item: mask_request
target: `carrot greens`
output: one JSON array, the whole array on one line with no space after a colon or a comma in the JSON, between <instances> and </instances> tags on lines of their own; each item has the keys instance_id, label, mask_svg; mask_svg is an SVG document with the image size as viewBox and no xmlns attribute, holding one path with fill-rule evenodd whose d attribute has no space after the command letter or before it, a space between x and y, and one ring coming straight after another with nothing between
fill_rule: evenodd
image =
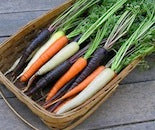
<instances>
[{"instance_id":1,"label":"carrot greens","mask_svg":"<svg viewBox=\"0 0 155 130\"><path fill-rule=\"evenodd\" d=\"M115 57L114 62L113 61L111 69L115 71L115 72L119 72L120 68L121 67L119 67L125 55L130 47L137 44L138 42L136 41L138 41L145 37L147 31L149 31L149 30L153 25L155 22L154 10L152 13L152 17L151 15L150 18L145 18L142 22L139 27L131 36L121 47L117 53Z\"/></svg>"},{"instance_id":2,"label":"carrot greens","mask_svg":"<svg viewBox=\"0 0 155 130\"><path fill-rule=\"evenodd\" d=\"M138 43L137 41L134 43L137 43L130 48L129 47L124 57L119 66L116 70L116 72L120 72L123 68L129 64L134 60L141 57L143 58L144 57L147 55L151 54L151 53L155 52L155 38L154 40L155 34L155 27L152 27L145 35L143 38L143 40L140 40Z\"/></svg>"},{"instance_id":3,"label":"carrot greens","mask_svg":"<svg viewBox=\"0 0 155 130\"><path fill-rule=\"evenodd\" d=\"M90 98L91 97L102 88L106 91L107 88L105 86L108 82L114 78L116 72L117 73L122 69L119 67L121 64L122 62L122 66L120 67L124 67L125 64L124 64L123 60L126 59L125 61L127 61L126 63L128 64L133 60L138 57L145 56L145 55L155 51L155 46L154 44L142 43L142 40L146 39L151 30L151 33L153 29L152 29L155 22L155 18L154 13L149 19L147 18L143 20L138 28L130 37L121 47L117 53L112 64L111 70L110 68L108 68L104 69L86 88L71 100L63 105L57 112L57 114L60 114L68 111L80 105ZM133 45L138 45L136 49L136 46L133 52L132 51L127 54L127 50ZM118 66L117 67L113 65L120 65ZM129 57L129 63L127 60ZM137 44L140 43L139 45ZM124 52L125 50L125 54ZM121 62L120 60L121 58Z\"/></svg>"},{"instance_id":4,"label":"carrot greens","mask_svg":"<svg viewBox=\"0 0 155 130\"><path fill-rule=\"evenodd\" d=\"M77 60L65 74L59 79L51 90L46 99L46 101L49 101L63 86L73 78L80 73L87 64L87 60L96 49L100 43L103 38L105 34L104 30L103 32L104 27L100 28L102 29L99 28L95 38L88 50L85 56L83 57L81 57L78 59Z\"/></svg>"},{"instance_id":5,"label":"carrot greens","mask_svg":"<svg viewBox=\"0 0 155 130\"><path fill-rule=\"evenodd\" d=\"M108 8L111 8L111 9L115 7L115 9L113 11L108 12L109 10L106 10L106 13L104 13L105 10L102 11L103 12L103 14L101 15L101 12L99 14L91 14L88 16L88 18L86 18L87 24L85 24L83 22L81 24L79 24L79 26L76 29L71 32L71 35L69 34L69 35L62 37L62 39L60 37L59 42L57 42L57 46L60 46L60 48L57 50L57 52L54 53L49 53L53 55L50 55L51 58L54 55L54 57L49 60L44 66L41 67L37 73L37 74L41 75L47 73L49 71L55 68L57 65L61 64L63 62L68 59L70 57L78 51L80 47L79 46L81 43L79 44L77 42L75 42L74 41L67 45L66 47L65 44L67 44L69 39L74 36L79 35L80 33L84 33L83 35L85 35L84 31L85 32L85 30L87 30L90 27L91 28L92 26L94 26L94 20L93 19L94 17L99 17L99 19L105 19L99 23L97 22L98 20L95 22L95 25L100 24L100 25L105 22L114 12L117 11L125 1L124 2L117 3L114 6ZM96 2L99 2L99 1L92 0L91 2L89 2L88 6L91 5L95 4ZM52 52L52 50L54 49L53 45L48 48L50 48L50 52ZM95 31L97 28L93 31L90 34L89 37L91 34L95 33ZM65 42L62 42L62 40L64 40L64 38L66 39L68 39L68 40L65 40ZM103 17L104 15L103 14L107 14L107 15L105 15L106 16L106 18ZM24 80L22 80L23 78L21 79L21 81L24 81ZM61 51L58 50L62 49ZM53 54L57 53L56 55ZM70 51L70 53L67 52ZM76 15L74 15L75 17ZM72 51L70 51L71 49ZM93 5L96 6L96 5ZM49 54L48 55L49 56ZM34 73L34 71L33 72ZM26 73L25 74L26 75Z\"/></svg>"},{"instance_id":6,"label":"carrot greens","mask_svg":"<svg viewBox=\"0 0 155 130\"><path fill-rule=\"evenodd\" d=\"M106 11L106 13L105 13L91 26L82 36L78 42L78 44L80 44L84 42L96 29L100 26L112 15L120 8L121 8L121 6L128 0L120 0L115 4L111 7L111 8Z\"/></svg>"},{"instance_id":7,"label":"carrot greens","mask_svg":"<svg viewBox=\"0 0 155 130\"><path fill-rule=\"evenodd\" d=\"M127 33L134 20L136 16L136 14L131 12L132 11L127 10L120 16L115 16L115 15L109 18L109 19L105 24L105 30L102 31L105 31L105 35L107 36L109 35L109 36L104 46L105 47L100 47L94 52L93 56L90 60L87 66L82 72L72 85L71 88L71 89L78 85L80 83L90 74L98 67L99 67L101 63L104 58L108 53L108 50L111 49L116 42L118 40ZM116 22L116 26L115 24ZM111 31L112 29L112 33ZM110 33L110 36L109 34Z\"/></svg>"},{"instance_id":8,"label":"carrot greens","mask_svg":"<svg viewBox=\"0 0 155 130\"><path fill-rule=\"evenodd\" d=\"M73 4L72 8L69 9L69 10L58 17L49 28L50 29L46 29L39 34L32 42L32 44L31 42L23 53L22 58L21 58L19 63L15 69L14 70L14 75L17 76L18 74L18 70L20 70L23 66L25 63L25 61L28 57L38 46L42 45L47 38L52 34L55 29L60 28L59 25L63 26L63 25L67 27L66 29L70 29L70 28L74 27L75 23L78 23L76 22L75 22L78 17L80 17L86 9L87 9L91 6L99 1L100 0L95 1L95 0L79 0L74 4ZM73 23L74 21L74 24L71 23ZM69 26L70 25L72 26Z\"/></svg>"}]
</instances>

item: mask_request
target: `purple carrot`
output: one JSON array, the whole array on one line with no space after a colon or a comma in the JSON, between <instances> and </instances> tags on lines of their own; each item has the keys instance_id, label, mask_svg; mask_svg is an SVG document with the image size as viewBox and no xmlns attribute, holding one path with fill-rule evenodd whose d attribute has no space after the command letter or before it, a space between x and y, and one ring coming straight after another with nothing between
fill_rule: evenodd
<instances>
[{"instance_id":1,"label":"purple carrot","mask_svg":"<svg viewBox=\"0 0 155 130\"><path fill-rule=\"evenodd\" d=\"M60 101L52 105L49 109L50 112L52 112L57 109L57 107L64 101Z\"/></svg>"},{"instance_id":2,"label":"purple carrot","mask_svg":"<svg viewBox=\"0 0 155 130\"><path fill-rule=\"evenodd\" d=\"M37 91L38 89L46 87L48 84L52 83L52 81L56 80L60 77L65 73L66 73L69 68L71 67L74 62L77 62L75 61L85 53L89 46L88 44L87 46L86 46L77 53L72 57L71 58L67 60L63 63L50 72L48 73L38 81L33 89L26 93L28 95L30 95Z\"/></svg>"},{"instance_id":3,"label":"purple carrot","mask_svg":"<svg viewBox=\"0 0 155 130\"><path fill-rule=\"evenodd\" d=\"M18 74L19 70L21 70L21 69L24 65L27 59L30 55L38 46L42 45L44 40L48 39L48 38L52 32L51 32L47 29L45 29L37 36L38 37L34 39L23 52L22 56L20 60L20 61L15 69L14 69L13 73L16 77Z\"/></svg>"},{"instance_id":4,"label":"purple carrot","mask_svg":"<svg viewBox=\"0 0 155 130\"><path fill-rule=\"evenodd\" d=\"M110 34L104 46L105 47L99 48L95 51L93 56L90 60L87 66L82 72L72 85L69 90L73 89L76 86L80 83L89 75L97 68L106 56L108 54L108 50L110 50L119 39L126 34L135 19L136 15L131 12L127 10L127 11L124 12L119 19L116 24L114 23L115 25Z\"/></svg>"},{"instance_id":5,"label":"purple carrot","mask_svg":"<svg viewBox=\"0 0 155 130\"><path fill-rule=\"evenodd\" d=\"M70 81L62 88L55 94L57 95L55 95L46 103L43 105L45 106L49 103L55 100L56 99L57 99L63 96L67 91L70 87L71 85L75 80L77 76ZM49 106L47 107L51 107L50 108L50 112L52 110L53 112L53 108L55 110L59 104L57 103L55 103L55 104L51 106L52 107ZM62 102L61 100L60 104Z\"/></svg>"},{"instance_id":6,"label":"purple carrot","mask_svg":"<svg viewBox=\"0 0 155 130\"><path fill-rule=\"evenodd\" d=\"M98 67L99 67L103 59L108 53L108 51L103 48L99 48L94 52L93 56L90 60L87 66L78 77L72 85L68 91L72 89L80 83L89 75Z\"/></svg>"},{"instance_id":7,"label":"purple carrot","mask_svg":"<svg viewBox=\"0 0 155 130\"><path fill-rule=\"evenodd\" d=\"M45 103L45 105L54 100L58 98L59 98L65 94L70 87L71 87L72 83L74 83L74 82L77 77L77 76L74 78L65 85L64 86L64 87L59 90L49 101Z\"/></svg>"}]
</instances>

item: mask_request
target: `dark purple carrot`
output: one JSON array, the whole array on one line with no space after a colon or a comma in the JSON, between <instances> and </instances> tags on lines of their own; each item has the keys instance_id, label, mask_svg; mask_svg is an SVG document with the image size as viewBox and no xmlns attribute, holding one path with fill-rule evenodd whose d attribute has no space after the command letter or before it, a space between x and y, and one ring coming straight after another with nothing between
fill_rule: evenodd
<instances>
[{"instance_id":1,"label":"dark purple carrot","mask_svg":"<svg viewBox=\"0 0 155 130\"><path fill-rule=\"evenodd\" d=\"M14 70L13 74L16 76L17 76L20 69L24 66L25 62L30 55L36 48L42 44L43 44L43 41L47 39L50 35L51 33L48 29L44 29L37 37L37 38L34 39L28 46L24 51L20 60L20 61L17 66Z\"/></svg>"},{"instance_id":2,"label":"dark purple carrot","mask_svg":"<svg viewBox=\"0 0 155 130\"><path fill-rule=\"evenodd\" d=\"M110 50L119 39L126 34L133 22L135 18L135 14L133 14L133 13L129 11L125 11L119 19L113 29L111 28L112 31L111 32L103 48L99 48L95 51L93 56L90 60L87 66L75 81L72 85L69 90L73 89L76 86L80 83L89 75L98 67L99 67L99 66L103 60L107 55L108 54L108 50ZM115 24L115 23L116 22L112 23Z\"/></svg>"},{"instance_id":3,"label":"dark purple carrot","mask_svg":"<svg viewBox=\"0 0 155 130\"><path fill-rule=\"evenodd\" d=\"M37 82L35 87L33 89L26 93L28 95L30 95L37 91L38 89L46 87L48 84L53 83L51 82L57 79L63 75L72 65L75 61L85 53L89 46L88 44L87 46L86 46L82 49L76 54L72 57L60 65L50 72L48 73Z\"/></svg>"},{"instance_id":4,"label":"dark purple carrot","mask_svg":"<svg viewBox=\"0 0 155 130\"><path fill-rule=\"evenodd\" d=\"M55 110L64 100L63 100L58 103L58 102L52 105L48 104L53 101L54 101L54 100L59 98L63 96L67 91L70 87L71 85L75 80L77 76L75 78L70 81L61 89L57 92L55 96L51 98L48 102L43 105L43 106L46 110L48 107L51 112Z\"/></svg>"},{"instance_id":5,"label":"dark purple carrot","mask_svg":"<svg viewBox=\"0 0 155 130\"><path fill-rule=\"evenodd\" d=\"M105 56L109 53L108 52L106 49L102 48L99 48L94 52L93 56L88 63L87 67L85 68L75 81L72 85L69 90L71 90L72 89L80 83L89 75L98 67L99 67L104 57Z\"/></svg>"},{"instance_id":6,"label":"dark purple carrot","mask_svg":"<svg viewBox=\"0 0 155 130\"><path fill-rule=\"evenodd\" d=\"M94 4L98 2L95 2L95 0L93 0L94 2L93 4L91 1L87 0L81 0L76 2L70 7L72 8L70 8L65 11L56 19L55 20L49 27L49 28L42 31L29 45L24 52L23 51L22 57L19 63L15 69L14 68L13 75L16 76L20 73L18 73L21 68L22 68L25 63L25 62L29 56L39 45L43 44L43 41L47 39L48 39L48 38L54 31L60 27L61 28L68 25L69 26L73 21L74 23L74 19L78 18L83 12L84 11ZM88 3L87 5L86 7L86 3ZM63 30L65 30L64 28Z\"/></svg>"},{"instance_id":7,"label":"dark purple carrot","mask_svg":"<svg viewBox=\"0 0 155 130\"><path fill-rule=\"evenodd\" d=\"M55 101L54 100L59 98L65 94L70 87L71 87L72 83L74 83L75 80L77 76L74 78L65 85L64 86L64 87L59 90L49 101L44 104L45 107L49 102Z\"/></svg>"},{"instance_id":8,"label":"dark purple carrot","mask_svg":"<svg viewBox=\"0 0 155 130\"><path fill-rule=\"evenodd\" d=\"M52 105L49 109L50 112L54 112L61 103L63 103L63 99L62 101L60 101Z\"/></svg>"},{"instance_id":9,"label":"dark purple carrot","mask_svg":"<svg viewBox=\"0 0 155 130\"><path fill-rule=\"evenodd\" d=\"M48 73L37 82L34 88L32 88L32 90L31 90L25 94L30 95L37 91L38 89L46 87L48 84L52 83L52 81L56 80L58 78L66 72L72 65L69 61L68 59L67 61L66 61L62 64L56 68L52 71Z\"/></svg>"}]
</instances>

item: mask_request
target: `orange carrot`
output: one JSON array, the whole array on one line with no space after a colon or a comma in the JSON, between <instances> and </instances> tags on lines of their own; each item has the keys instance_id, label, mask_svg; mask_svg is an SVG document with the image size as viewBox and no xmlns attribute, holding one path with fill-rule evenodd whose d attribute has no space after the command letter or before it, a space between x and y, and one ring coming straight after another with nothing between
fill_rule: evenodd
<instances>
[{"instance_id":1,"label":"orange carrot","mask_svg":"<svg viewBox=\"0 0 155 130\"><path fill-rule=\"evenodd\" d=\"M40 68L53 56L62 48L68 43L68 38L66 36L62 36L62 37L55 41L56 42L52 44L41 56L37 59L35 63L33 63L29 69L21 76L20 80L21 82L25 82L34 74L36 73L34 72L37 72L39 68Z\"/></svg>"},{"instance_id":2,"label":"orange carrot","mask_svg":"<svg viewBox=\"0 0 155 130\"><path fill-rule=\"evenodd\" d=\"M65 99L70 97L74 95L79 93L80 92L88 86L89 83L90 85L91 80L92 82L94 78L98 75L100 74L98 73L100 73L106 68L103 66L98 67L93 73L92 73L83 81L78 85L74 88L65 94L61 99Z\"/></svg>"},{"instance_id":3,"label":"orange carrot","mask_svg":"<svg viewBox=\"0 0 155 130\"><path fill-rule=\"evenodd\" d=\"M93 72L84 80L78 85L74 88L68 92L63 96L59 99L51 102L45 105L44 108L47 108L55 103L63 100L70 97L74 96L74 95L79 93L80 92L88 86L89 83L90 85L90 82L94 80L96 76L97 76L106 68L103 66L98 67L94 72Z\"/></svg>"},{"instance_id":4,"label":"orange carrot","mask_svg":"<svg viewBox=\"0 0 155 130\"><path fill-rule=\"evenodd\" d=\"M57 110L58 112L60 108L67 103L72 99L74 99L72 98L74 97L70 98L65 101L58 106L54 111L54 113L57 113Z\"/></svg>"},{"instance_id":5,"label":"orange carrot","mask_svg":"<svg viewBox=\"0 0 155 130\"><path fill-rule=\"evenodd\" d=\"M80 57L72 66L64 75L60 78L52 88L49 93L46 99L46 102L50 100L50 98L51 98L56 94L58 90L62 88L65 84L73 78L83 70L87 64L87 60L82 57Z\"/></svg>"}]
</instances>

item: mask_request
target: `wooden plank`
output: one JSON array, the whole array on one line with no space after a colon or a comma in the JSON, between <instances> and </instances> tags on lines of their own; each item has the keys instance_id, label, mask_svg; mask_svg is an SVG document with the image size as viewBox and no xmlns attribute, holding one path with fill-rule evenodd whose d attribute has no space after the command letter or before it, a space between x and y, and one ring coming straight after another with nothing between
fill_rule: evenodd
<instances>
[{"instance_id":1,"label":"wooden plank","mask_svg":"<svg viewBox=\"0 0 155 130\"><path fill-rule=\"evenodd\" d=\"M120 86L114 95L103 104L95 113L75 129L77 130L81 130L85 129L85 130L89 129L110 128L115 126L119 126L125 124L130 124L134 122L141 122L151 120L155 120L155 104L154 99L155 101L155 94L154 96L155 90L155 86L154 88L155 81L151 81L143 83L138 83L127 85L120 85ZM24 114L23 116L31 122L38 128L42 129L47 128L41 124L38 123L36 118L34 114L29 111L28 108L17 100L11 97L10 101L17 110L19 112ZM4 113L7 120L8 120L6 124L11 121L11 123L9 123L11 126L17 124L22 130L26 127L22 125L22 121L18 123L18 120L16 120L13 125L11 120L15 118L15 116L11 114L7 107L3 107L6 105L4 103L0 103L0 120L3 119ZM0 99L0 102L2 102L2 99ZM3 125L3 121L1 124Z\"/></svg>"},{"instance_id":2,"label":"wooden plank","mask_svg":"<svg viewBox=\"0 0 155 130\"><path fill-rule=\"evenodd\" d=\"M16 32L19 28L23 26L30 21L41 15L47 11L38 11L36 12L27 12L21 13L5 14L0 14L0 26L1 30L0 32L0 36L6 36L11 35Z\"/></svg>"},{"instance_id":3,"label":"wooden plank","mask_svg":"<svg viewBox=\"0 0 155 130\"><path fill-rule=\"evenodd\" d=\"M149 122L145 122L141 123L133 124L122 126L117 126L105 129L104 130L154 130L155 128L155 121L151 121ZM101 127L100 129L97 130L101 130L102 129L103 130Z\"/></svg>"},{"instance_id":4,"label":"wooden plank","mask_svg":"<svg viewBox=\"0 0 155 130\"><path fill-rule=\"evenodd\" d=\"M3 7L3 5L0 5L0 10L8 10L8 8L11 8L10 11L18 12L18 13L4 13L0 14L0 26L1 30L0 32L0 36L6 36L11 35L17 31L17 29L18 29L24 25L28 22L39 16L44 13L47 12L47 9L44 9L39 11L30 11L24 12L25 9L26 10L32 9L37 10L36 8L44 8L45 5L50 5L50 7L48 9L52 9L66 1L64 0L56 0L58 1L51 0L43 1L33 0L35 1L27 0L16 0L16 2L8 0L8 4L7 6L6 2L0 2L5 4L5 6ZM3 8L6 8L5 9L1 9ZM10 7L11 5L12 7L12 8ZM24 10L22 10L23 8ZM19 12L17 11L21 11Z\"/></svg>"},{"instance_id":5,"label":"wooden plank","mask_svg":"<svg viewBox=\"0 0 155 130\"><path fill-rule=\"evenodd\" d=\"M14 1L10 0L1 0L0 9L0 13L4 13L19 12L31 11L44 10L48 10L57 6L66 1L67 0L44 0L46 1L42 0L12 0Z\"/></svg>"},{"instance_id":6,"label":"wooden plank","mask_svg":"<svg viewBox=\"0 0 155 130\"><path fill-rule=\"evenodd\" d=\"M155 81L150 81L152 82L138 83L127 85L121 85L113 96L102 105L96 112L79 126L78 125L77 130L80 129L93 129L104 128L119 124L124 124L128 123L155 119L155 94Z\"/></svg>"},{"instance_id":7,"label":"wooden plank","mask_svg":"<svg viewBox=\"0 0 155 130\"><path fill-rule=\"evenodd\" d=\"M29 130L29 129L31 130L28 126L23 123L19 118L15 116L2 99L0 99L0 129L3 130L1 129L5 130L9 130L13 128L13 129L18 130ZM40 129L48 130L48 129L37 116L36 116L28 109L27 108L27 107L16 99L15 98L13 99L9 99L9 100L16 109L24 118L30 122L39 129L42 130Z\"/></svg>"},{"instance_id":8,"label":"wooden plank","mask_svg":"<svg viewBox=\"0 0 155 130\"><path fill-rule=\"evenodd\" d=\"M151 55L146 58L146 62L147 60L149 67L150 65L150 68L145 70L146 69L140 69L140 68L138 65L135 70L130 73L121 83L122 84L136 83L139 82L151 81L155 80L155 54L153 54Z\"/></svg>"}]
</instances>

